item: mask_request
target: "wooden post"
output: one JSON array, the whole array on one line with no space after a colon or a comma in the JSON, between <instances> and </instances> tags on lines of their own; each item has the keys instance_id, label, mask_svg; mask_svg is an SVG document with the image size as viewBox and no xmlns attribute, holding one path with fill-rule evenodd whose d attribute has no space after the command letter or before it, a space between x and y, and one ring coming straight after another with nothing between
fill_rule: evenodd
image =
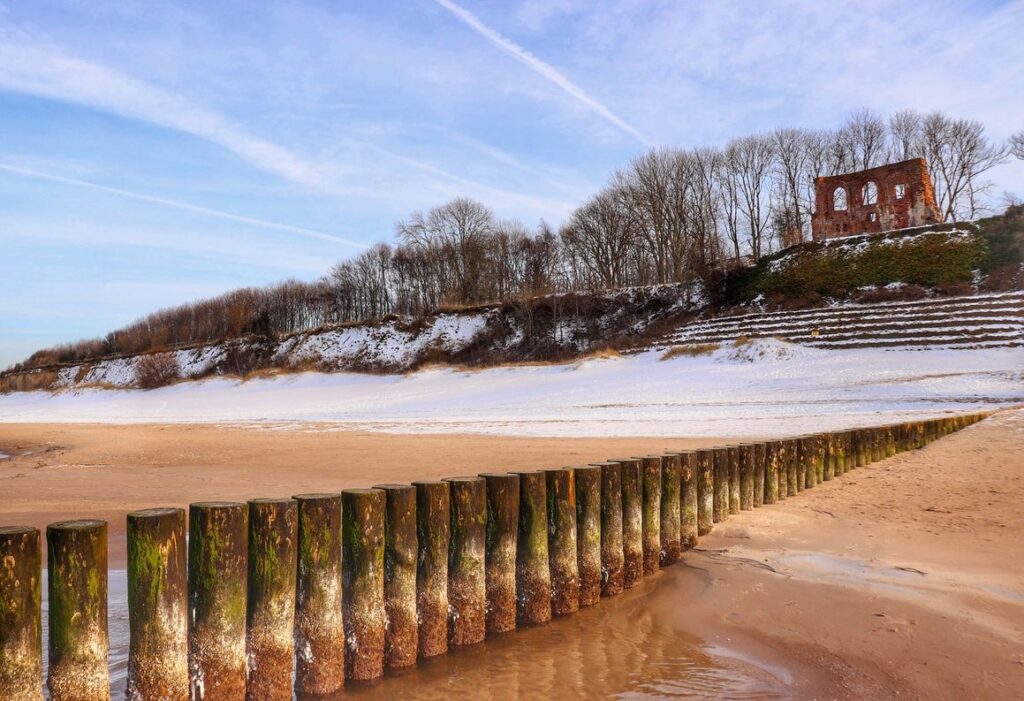
<instances>
[{"instance_id":1,"label":"wooden post","mask_svg":"<svg viewBox=\"0 0 1024 701\"><path fill-rule=\"evenodd\" d=\"M612 596L621 594L624 587L624 563L621 470L621 464L614 462L599 463L601 473L601 596Z\"/></svg>"},{"instance_id":2,"label":"wooden post","mask_svg":"<svg viewBox=\"0 0 1024 701\"><path fill-rule=\"evenodd\" d=\"M107 701L110 697L108 666L107 591L107 522L98 520L76 520L51 524L47 527L49 595L49 666L48 685L52 701Z\"/></svg>"},{"instance_id":3,"label":"wooden post","mask_svg":"<svg viewBox=\"0 0 1024 701\"><path fill-rule=\"evenodd\" d=\"M714 488L714 497L712 515L713 522L717 523L727 519L729 507L729 467L728 450L725 446L721 448L715 448L710 451L713 468Z\"/></svg>"},{"instance_id":4,"label":"wooden post","mask_svg":"<svg viewBox=\"0 0 1024 701\"><path fill-rule=\"evenodd\" d=\"M767 444L764 442L760 442L753 445L753 506L756 508L764 505L765 487L766 461L767 457Z\"/></svg>"},{"instance_id":5,"label":"wooden post","mask_svg":"<svg viewBox=\"0 0 1024 701\"><path fill-rule=\"evenodd\" d=\"M681 483L681 502L680 531L682 546L687 549L696 547L698 539L698 490L697 467L697 454L692 451L685 451L679 454L681 467L680 479Z\"/></svg>"},{"instance_id":6,"label":"wooden post","mask_svg":"<svg viewBox=\"0 0 1024 701\"><path fill-rule=\"evenodd\" d=\"M741 510L749 510L753 508L754 474L754 467L753 463L754 447L752 443L738 445L737 461L739 472L739 505Z\"/></svg>"},{"instance_id":7,"label":"wooden post","mask_svg":"<svg viewBox=\"0 0 1024 701\"><path fill-rule=\"evenodd\" d=\"M798 452L798 440L790 438L784 441L786 449L785 476L785 487L787 496L791 497L797 495L799 491L797 484L798 483L797 474L798 470L797 466L799 457Z\"/></svg>"},{"instance_id":8,"label":"wooden post","mask_svg":"<svg viewBox=\"0 0 1024 701\"><path fill-rule=\"evenodd\" d=\"M845 447L844 434L840 432L832 434L834 476L840 476L845 473L846 469Z\"/></svg>"},{"instance_id":9,"label":"wooden post","mask_svg":"<svg viewBox=\"0 0 1024 701\"><path fill-rule=\"evenodd\" d=\"M547 499L549 565L552 590L552 615L565 615L577 611L579 607L579 571L578 567L575 477L572 467L545 471Z\"/></svg>"},{"instance_id":10,"label":"wooden post","mask_svg":"<svg viewBox=\"0 0 1024 701\"><path fill-rule=\"evenodd\" d=\"M622 508L624 567L624 587L629 588L638 585L643 579L643 483L640 460L632 459L615 460L622 466Z\"/></svg>"},{"instance_id":11,"label":"wooden post","mask_svg":"<svg viewBox=\"0 0 1024 701\"><path fill-rule=\"evenodd\" d=\"M775 442L776 446L776 453L775 471L778 483L777 490L777 501L785 500L788 496L788 474L789 452L788 440L782 439Z\"/></svg>"},{"instance_id":12,"label":"wooden post","mask_svg":"<svg viewBox=\"0 0 1024 701\"><path fill-rule=\"evenodd\" d=\"M682 550L681 535L681 457L677 454L663 455L661 464L660 545L660 565L665 566L675 563L680 559Z\"/></svg>"},{"instance_id":13,"label":"wooden post","mask_svg":"<svg viewBox=\"0 0 1024 701\"><path fill-rule=\"evenodd\" d=\"M583 607L598 604L601 594L601 468L596 465L575 468L576 511L577 531L577 556L579 575L579 605Z\"/></svg>"},{"instance_id":14,"label":"wooden post","mask_svg":"<svg viewBox=\"0 0 1024 701\"><path fill-rule=\"evenodd\" d=\"M823 481L831 481L835 475L834 468L834 462L836 453L834 445L834 434L830 433L822 434L823 448Z\"/></svg>"},{"instance_id":15,"label":"wooden post","mask_svg":"<svg viewBox=\"0 0 1024 701\"><path fill-rule=\"evenodd\" d=\"M41 589L42 585L40 533L38 529L24 526L0 527L0 698L12 701L43 701L42 680Z\"/></svg>"},{"instance_id":16,"label":"wooden post","mask_svg":"<svg viewBox=\"0 0 1024 701\"><path fill-rule=\"evenodd\" d=\"M448 483L443 481L421 481L412 483L417 493L417 534L418 546L417 569L417 616L419 624L419 655L424 659L446 653L448 648L448 549L450 537L450 489Z\"/></svg>"},{"instance_id":17,"label":"wooden post","mask_svg":"<svg viewBox=\"0 0 1024 701\"><path fill-rule=\"evenodd\" d=\"M415 666L418 656L417 585L417 561L418 551L417 528L417 489L409 484L381 484L374 487L385 492L384 603L387 623L385 634L385 667L391 671Z\"/></svg>"},{"instance_id":18,"label":"wooden post","mask_svg":"<svg viewBox=\"0 0 1024 701\"><path fill-rule=\"evenodd\" d=\"M809 435L801 438L799 446L801 482L805 490L813 488L816 483L814 466L816 451L815 437Z\"/></svg>"},{"instance_id":19,"label":"wooden post","mask_svg":"<svg viewBox=\"0 0 1024 701\"><path fill-rule=\"evenodd\" d=\"M386 493L378 489L347 489L342 491L342 536L343 610L346 639L346 673L349 679L363 681L375 679L383 675L385 642L387 625L384 601L384 562Z\"/></svg>"},{"instance_id":20,"label":"wooden post","mask_svg":"<svg viewBox=\"0 0 1024 701\"><path fill-rule=\"evenodd\" d=\"M342 689L345 679L344 659L345 639L343 616L341 552L341 494L312 493L296 495L298 543L295 616L296 690L299 695L325 695L335 693Z\"/></svg>"},{"instance_id":21,"label":"wooden post","mask_svg":"<svg viewBox=\"0 0 1024 701\"><path fill-rule=\"evenodd\" d=\"M658 571L660 563L661 539L660 523L661 519L662 461L661 456L649 456L640 459L642 474L642 534L643 574L650 577Z\"/></svg>"},{"instance_id":22,"label":"wooden post","mask_svg":"<svg viewBox=\"0 0 1024 701\"><path fill-rule=\"evenodd\" d=\"M476 644L484 640L486 633L486 584L485 561L486 521L486 482L480 477L457 477L446 479L451 489L451 535L449 553L449 643L456 646Z\"/></svg>"},{"instance_id":23,"label":"wooden post","mask_svg":"<svg viewBox=\"0 0 1024 701\"><path fill-rule=\"evenodd\" d=\"M520 483L520 504L516 564L517 608L518 619L526 625L536 625L548 622L551 618L552 585L548 549L548 529L546 475L541 471L518 472Z\"/></svg>"},{"instance_id":24,"label":"wooden post","mask_svg":"<svg viewBox=\"0 0 1024 701\"><path fill-rule=\"evenodd\" d=\"M714 499L714 478L713 451L709 449L695 451L696 461L696 473L698 500L698 537L710 533L713 527Z\"/></svg>"},{"instance_id":25,"label":"wooden post","mask_svg":"<svg viewBox=\"0 0 1024 701\"><path fill-rule=\"evenodd\" d=\"M780 446L782 442L775 440L766 443L764 490L763 504L775 504L779 499L779 467L781 459Z\"/></svg>"},{"instance_id":26,"label":"wooden post","mask_svg":"<svg viewBox=\"0 0 1024 701\"><path fill-rule=\"evenodd\" d=\"M248 531L248 511L245 504L232 502L202 502L189 505L188 568L190 624L189 629L189 660L192 694L194 701L212 701L240 699L244 697L247 677L246 635Z\"/></svg>"},{"instance_id":27,"label":"wooden post","mask_svg":"<svg viewBox=\"0 0 1024 701\"><path fill-rule=\"evenodd\" d=\"M741 482L740 471L739 448L738 444L727 446L728 462L728 477L729 491L728 514L738 514L741 509Z\"/></svg>"},{"instance_id":28,"label":"wooden post","mask_svg":"<svg viewBox=\"0 0 1024 701\"><path fill-rule=\"evenodd\" d=\"M131 701L146 701L150 699L165 699L169 701L188 701L189 697L186 514L181 508L155 508L128 513L127 518L127 564L129 624L130 632L127 698Z\"/></svg>"},{"instance_id":29,"label":"wooden post","mask_svg":"<svg viewBox=\"0 0 1024 701\"><path fill-rule=\"evenodd\" d=\"M519 518L520 488L518 475L506 473L487 473L482 475L487 485L487 512L485 561L487 606L486 611L486 633L504 633L515 629L517 613L516 594L516 558Z\"/></svg>"}]
</instances>

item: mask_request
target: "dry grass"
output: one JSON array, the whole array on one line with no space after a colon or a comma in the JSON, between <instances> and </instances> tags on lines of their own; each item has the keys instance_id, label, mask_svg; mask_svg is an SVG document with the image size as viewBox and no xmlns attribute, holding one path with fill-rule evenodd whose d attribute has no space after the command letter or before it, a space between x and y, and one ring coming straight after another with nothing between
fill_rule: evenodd
<instances>
[{"instance_id":1,"label":"dry grass","mask_svg":"<svg viewBox=\"0 0 1024 701\"><path fill-rule=\"evenodd\" d=\"M719 349L719 344L715 343L708 343L706 344L693 344L669 347L662 355L660 360L664 361L673 359L679 357L696 357L710 354Z\"/></svg>"},{"instance_id":2,"label":"dry grass","mask_svg":"<svg viewBox=\"0 0 1024 701\"><path fill-rule=\"evenodd\" d=\"M745 335L741 335L734 340L732 344L733 348L739 348L748 345L752 340L749 336Z\"/></svg>"}]
</instances>

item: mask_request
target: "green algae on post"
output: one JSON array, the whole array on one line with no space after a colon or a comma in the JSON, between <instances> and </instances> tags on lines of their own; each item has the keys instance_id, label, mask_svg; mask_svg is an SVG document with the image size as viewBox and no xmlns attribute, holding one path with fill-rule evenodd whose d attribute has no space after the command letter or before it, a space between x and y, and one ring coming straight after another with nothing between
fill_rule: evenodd
<instances>
[{"instance_id":1,"label":"green algae on post","mask_svg":"<svg viewBox=\"0 0 1024 701\"><path fill-rule=\"evenodd\" d=\"M643 577L643 484L640 460L634 459L614 460L621 465L622 512L623 534L624 568L623 584L625 588L630 588L639 584Z\"/></svg>"},{"instance_id":2,"label":"green algae on post","mask_svg":"<svg viewBox=\"0 0 1024 701\"><path fill-rule=\"evenodd\" d=\"M448 586L449 608L449 643L456 646L476 644L484 640L486 633L486 584L485 561L486 521L486 482L480 477L457 477L445 479L449 483L451 494L451 533L449 555L449 582Z\"/></svg>"},{"instance_id":3,"label":"green algae on post","mask_svg":"<svg viewBox=\"0 0 1024 701\"><path fill-rule=\"evenodd\" d=\"M293 687L295 611L297 562L297 505L294 499L254 499L249 501L249 534L247 636L247 655L249 663L246 701L290 701Z\"/></svg>"},{"instance_id":4,"label":"green algae on post","mask_svg":"<svg viewBox=\"0 0 1024 701\"><path fill-rule=\"evenodd\" d=\"M583 607L595 605L599 602L601 594L601 468L597 466L585 466L575 468L577 543L577 556L579 575L579 605Z\"/></svg>"},{"instance_id":5,"label":"green algae on post","mask_svg":"<svg viewBox=\"0 0 1024 701\"><path fill-rule=\"evenodd\" d=\"M110 697L108 662L109 642L107 624L107 522L98 520L76 520L51 524L47 528L49 616L49 662L48 685L52 701L107 701Z\"/></svg>"},{"instance_id":6,"label":"green algae on post","mask_svg":"<svg viewBox=\"0 0 1024 701\"><path fill-rule=\"evenodd\" d=\"M684 548L691 548L696 547L698 539L698 511L697 466L697 455L692 451L687 451L679 454L680 462L680 489L681 493L680 520L680 532L681 542Z\"/></svg>"},{"instance_id":7,"label":"green algae on post","mask_svg":"<svg viewBox=\"0 0 1024 701\"><path fill-rule=\"evenodd\" d=\"M385 638L387 625L384 603L384 558L386 494L380 489L347 489L342 491L342 541L343 605L346 646L345 668L348 679L363 681L375 679L383 675Z\"/></svg>"},{"instance_id":8,"label":"green algae on post","mask_svg":"<svg viewBox=\"0 0 1024 701\"><path fill-rule=\"evenodd\" d=\"M374 487L386 492L384 570L384 603L387 622L385 640L385 668L390 669L400 669L415 666L418 655L417 595L417 501L416 488L408 484L381 484Z\"/></svg>"},{"instance_id":9,"label":"green algae on post","mask_svg":"<svg viewBox=\"0 0 1024 701\"><path fill-rule=\"evenodd\" d=\"M541 471L518 472L520 491L516 562L517 619L526 625L536 625L548 622L552 615L552 584L549 560L547 496L546 475Z\"/></svg>"},{"instance_id":10,"label":"green algae on post","mask_svg":"<svg viewBox=\"0 0 1024 701\"><path fill-rule=\"evenodd\" d=\"M713 451L709 449L696 451L696 475L698 499L698 536L709 534L713 527L714 499L714 476Z\"/></svg>"},{"instance_id":11,"label":"green algae on post","mask_svg":"<svg viewBox=\"0 0 1024 701\"><path fill-rule=\"evenodd\" d=\"M579 609L579 574L577 556L577 534L575 477L573 468L545 470L547 498L548 547L551 582L552 615L567 615Z\"/></svg>"},{"instance_id":12,"label":"green algae on post","mask_svg":"<svg viewBox=\"0 0 1024 701\"><path fill-rule=\"evenodd\" d=\"M681 533L681 456L677 454L662 455L660 521L660 565L665 566L675 563L680 559L682 550Z\"/></svg>"},{"instance_id":13,"label":"green algae on post","mask_svg":"<svg viewBox=\"0 0 1024 701\"><path fill-rule=\"evenodd\" d=\"M754 474L754 446L751 444L743 444L738 447L738 454L737 458L739 473L739 506L741 510L749 510L753 508Z\"/></svg>"},{"instance_id":14,"label":"green algae on post","mask_svg":"<svg viewBox=\"0 0 1024 701\"><path fill-rule=\"evenodd\" d=\"M162 699L169 701L188 701L190 692L188 654L186 513L181 508L155 508L128 513L127 518L127 566L129 623L130 633L127 698L131 701Z\"/></svg>"},{"instance_id":15,"label":"green algae on post","mask_svg":"<svg viewBox=\"0 0 1024 701\"><path fill-rule=\"evenodd\" d=\"M0 697L9 701L43 701L42 684L41 583L42 573L40 533L38 529L24 526L0 527Z\"/></svg>"},{"instance_id":16,"label":"green algae on post","mask_svg":"<svg viewBox=\"0 0 1024 701\"><path fill-rule=\"evenodd\" d=\"M661 520L662 456L648 456L640 459L641 465L642 495L642 531L643 571L645 576L651 576L657 572L660 566L661 538L660 524Z\"/></svg>"},{"instance_id":17,"label":"green algae on post","mask_svg":"<svg viewBox=\"0 0 1024 701\"><path fill-rule=\"evenodd\" d=\"M450 491L448 483L443 481L418 481L413 483L417 494L417 537L418 545L417 568L417 618L419 625L419 656L425 658L433 657L448 652L448 551L450 535Z\"/></svg>"},{"instance_id":18,"label":"green algae on post","mask_svg":"<svg viewBox=\"0 0 1024 701\"><path fill-rule=\"evenodd\" d=\"M296 690L298 694L323 695L335 693L343 687L345 679L345 666L344 662L345 636L343 621L341 550L341 494L314 493L295 495L298 511L298 554L296 588L295 635L296 665Z\"/></svg>"},{"instance_id":19,"label":"green algae on post","mask_svg":"<svg viewBox=\"0 0 1024 701\"><path fill-rule=\"evenodd\" d=\"M779 466L782 458L780 441L773 440L766 443L764 488L763 499L763 504L775 504L779 499Z\"/></svg>"},{"instance_id":20,"label":"green algae on post","mask_svg":"<svg viewBox=\"0 0 1024 701\"><path fill-rule=\"evenodd\" d=\"M762 441L753 445L752 459L753 461L753 505L756 509L764 504L767 449L767 444Z\"/></svg>"},{"instance_id":21,"label":"green algae on post","mask_svg":"<svg viewBox=\"0 0 1024 701\"><path fill-rule=\"evenodd\" d=\"M200 701L244 698L247 675L246 640L248 530L248 511L245 504L232 502L202 502L189 505L188 568L190 625L189 630L189 664L193 699Z\"/></svg>"},{"instance_id":22,"label":"green algae on post","mask_svg":"<svg viewBox=\"0 0 1024 701\"><path fill-rule=\"evenodd\" d=\"M507 473L489 473L480 475L487 483L487 515L485 560L487 609L486 614L487 633L501 633L514 630L516 626L517 611L516 602L516 557L519 517L519 476Z\"/></svg>"},{"instance_id":23,"label":"green algae on post","mask_svg":"<svg viewBox=\"0 0 1024 701\"><path fill-rule=\"evenodd\" d=\"M601 594L606 597L621 594L624 587L624 564L621 475L621 465L615 461L597 464L601 471Z\"/></svg>"},{"instance_id":24,"label":"green algae on post","mask_svg":"<svg viewBox=\"0 0 1024 701\"><path fill-rule=\"evenodd\" d=\"M727 447L728 457L728 475L729 493L728 510L729 514L737 514L741 511L740 481L739 446L733 445Z\"/></svg>"},{"instance_id":25,"label":"green algae on post","mask_svg":"<svg viewBox=\"0 0 1024 701\"><path fill-rule=\"evenodd\" d=\"M714 524L726 519L728 515L729 495L729 459L727 447L715 448L710 450L713 470L713 504L712 517Z\"/></svg>"}]
</instances>

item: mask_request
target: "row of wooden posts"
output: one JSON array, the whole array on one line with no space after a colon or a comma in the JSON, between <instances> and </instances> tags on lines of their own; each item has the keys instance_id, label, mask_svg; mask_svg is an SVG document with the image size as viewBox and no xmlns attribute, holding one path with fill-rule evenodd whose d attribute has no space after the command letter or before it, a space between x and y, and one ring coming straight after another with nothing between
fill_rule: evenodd
<instances>
[{"instance_id":1,"label":"row of wooden posts","mask_svg":"<svg viewBox=\"0 0 1024 701\"><path fill-rule=\"evenodd\" d=\"M330 694L350 680L368 680L495 634L542 623L618 594L675 561L716 523L739 511L777 502L865 464L927 443L984 417L971 415L618 460L583 467L453 478L276 499L191 504L187 513L177 508L148 509L127 515L128 598L130 631L128 698L143 700L288 700L298 694ZM107 608L107 522L81 519L47 526L49 661L47 684L53 701L109 700ZM0 698L10 701L39 701L43 694L40 532L30 527L0 527Z\"/></svg>"}]
</instances>

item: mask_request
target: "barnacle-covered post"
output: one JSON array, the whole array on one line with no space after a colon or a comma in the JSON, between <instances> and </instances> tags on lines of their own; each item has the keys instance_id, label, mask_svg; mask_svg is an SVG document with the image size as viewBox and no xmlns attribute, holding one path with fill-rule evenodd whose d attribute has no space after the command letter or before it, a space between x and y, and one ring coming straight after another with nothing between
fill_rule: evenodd
<instances>
[{"instance_id":1,"label":"barnacle-covered post","mask_svg":"<svg viewBox=\"0 0 1024 701\"><path fill-rule=\"evenodd\" d=\"M773 440L766 443L765 470L763 504L775 504L779 499L779 467L782 459L781 446L781 441Z\"/></svg>"},{"instance_id":2,"label":"barnacle-covered post","mask_svg":"<svg viewBox=\"0 0 1024 701\"><path fill-rule=\"evenodd\" d=\"M729 510L729 456L727 447L715 448L711 451L711 458L713 466L714 494L712 517L715 523L721 522L727 518Z\"/></svg>"},{"instance_id":3,"label":"barnacle-covered post","mask_svg":"<svg viewBox=\"0 0 1024 701\"><path fill-rule=\"evenodd\" d=\"M713 451L709 449L695 451L696 461L696 473L698 500L698 536L709 534L713 528L714 500L714 474Z\"/></svg>"},{"instance_id":4,"label":"barnacle-covered post","mask_svg":"<svg viewBox=\"0 0 1024 701\"><path fill-rule=\"evenodd\" d=\"M247 677L246 638L248 532L248 510L245 504L232 502L202 502L189 505L188 568L190 624L189 629L189 661L193 698L201 701L242 698L245 693Z\"/></svg>"},{"instance_id":5,"label":"barnacle-covered post","mask_svg":"<svg viewBox=\"0 0 1024 701\"><path fill-rule=\"evenodd\" d=\"M756 509L764 504L767 449L767 444L764 442L760 442L753 445L753 505Z\"/></svg>"},{"instance_id":6,"label":"barnacle-covered post","mask_svg":"<svg viewBox=\"0 0 1024 701\"><path fill-rule=\"evenodd\" d=\"M186 514L181 508L154 508L128 513L127 518L127 566L129 626L130 631L127 698L131 701L145 701L149 699L165 699L169 701L188 701L189 697Z\"/></svg>"},{"instance_id":7,"label":"barnacle-covered post","mask_svg":"<svg viewBox=\"0 0 1024 701\"><path fill-rule=\"evenodd\" d=\"M342 491L342 555L344 624L346 636L346 672L349 679L362 681L375 679L383 675L385 641L387 625L384 601L384 562L386 493L379 489L347 489Z\"/></svg>"},{"instance_id":8,"label":"barnacle-covered post","mask_svg":"<svg viewBox=\"0 0 1024 701\"><path fill-rule=\"evenodd\" d=\"M418 553L417 560L417 616L419 624L419 656L425 658L433 657L448 652L448 550L450 535L450 485L443 481L419 481L412 484L416 488Z\"/></svg>"},{"instance_id":9,"label":"barnacle-covered post","mask_svg":"<svg viewBox=\"0 0 1024 701\"><path fill-rule=\"evenodd\" d=\"M41 583L42 579L40 533L38 529L24 526L0 527L0 698L16 701L43 701L42 686Z\"/></svg>"},{"instance_id":10,"label":"barnacle-covered post","mask_svg":"<svg viewBox=\"0 0 1024 701\"><path fill-rule=\"evenodd\" d=\"M517 611L518 619L528 625L536 625L548 622L552 616L551 599L552 586L548 548L548 526L546 486L546 477L543 471L519 472L520 499L516 561Z\"/></svg>"},{"instance_id":11,"label":"barnacle-covered post","mask_svg":"<svg viewBox=\"0 0 1024 701\"><path fill-rule=\"evenodd\" d=\"M740 473L739 448L738 444L727 446L728 456L728 477L729 491L728 514L738 514L741 509L741 497L740 493L741 483Z\"/></svg>"},{"instance_id":12,"label":"barnacle-covered post","mask_svg":"<svg viewBox=\"0 0 1024 701\"><path fill-rule=\"evenodd\" d=\"M577 537L575 475L572 468L545 470L547 498L549 564L552 590L552 615L563 615L575 612L579 607L579 573L577 555Z\"/></svg>"},{"instance_id":13,"label":"barnacle-covered post","mask_svg":"<svg viewBox=\"0 0 1024 701\"><path fill-rule=\"evenodd\" d=\"M482 474L487 486L487 511L485 563L487 608L486 613L486 627L488 633L501 633L514 630L516 626L516 549L518 534L520 487L518 475L506 473L488 473Z\"/></svg>"},{"instance_id":14,"label":"barnacle-covered post","mask_svg":"<svg viewBox=\"0 0 1024 701\"><path fill-rule=\"evenodd\" d=\"M739 471L739 488L740 510L749 510L753 508L754 480L754 445L747 443L739 446L737 459Z\"/></svg>"},{"instance_id":15,"label":"barnacle-covered post","mask_svg":"<svg viewBox=\"0 0 1024 701\"><path fill-rule=\"evenodd\" d=\"M680 529L681 541L684 548L696 548L698 536L698 505L697 454L692 451L685 451L679 454L681 468L680 477L681 504Z\"/></svg>"},{"instance_id":16,"label":"barnacle-covered post","mask_svg":"<svg viewBox=\"0 0 1024 701\"><path fill-rule=\"evenodd\" d=\"M592 465L575 468L576 515L577 531L577 557L579 576L579 605L582 607L595 605L599 602L601 593L601 467Z\"/></svg>"},{"instance_id":17,"label":"barnacle-covered post","mask_svg":"<svg viewBox=\"0 0 1024 701\"><path fill-rule=\"evenodd\" d=\"M622 512L624 563L624 587L629 588L638 585L643 579L643 483L640 459L624 459L615 461L620 463L622 470Z\"/></svg>"},{"instance_id":18,"label":"barnacle-covered post","mask_svg":"<svg viewBox=\"0 0 1024 701\"><path fill-rule=\"evenodd\" d=\"M476 644L484 640L486 633L486 583L485 560L486 534L486 483L481 477L456 477L447 479L451 492L451 534L449 552L449 643L456 646Z\"/></svg>"},{"instance_id":19,"label":"barnacle-covered post","mask_svg":"<svg viewBox=\"0 0 1024 701\"><path fill-rule=\"evenodd\" d=\"M651 576L658 571L660 564L661 538L660 524L661 520L662 456L649 456L640 459L642 474L642 532L643 572L645 576Z\"/></svg>"},{"instance_id":20,"label":"barnacle-covered post","mask_svg":"<svg viewBox=\"0 0 1024 701\"><path fill-rule=\"evenodd\" d=\"M661 474L660 532L660 565L665 566L675 563L680 559L682 550L681 533L681 456L677 454L662 455Z\"/></svg>"},{"instance_id":21,"label":"barnacle-covered post","mask_svg":"<svg viewBox=\"0 0 1024 701\"><path fill-rule=\"evenodd\" d=\"M345 679L345 635L343 619L341 548L341 495L328 493L296 494L298 540L295 620L296 688L297 694L324 695L338 692L343 686Z\"/></svg>"},{"instance_id":22,"label":"barnacle-covered post","mask_svg":"<svg viewBox=\"0 0 1024 701\"><path fill-rule=\"evenodd\" d=\"M387 622L385 638L385 668L395 670L411 667L416 664L418 652L417 594L417 499L416 488L409 484L381 484L374 487L385 492L384 604Z\"/></svg>"},{"instance_id":23,"label":"barnacle-covered post","mask_svg":"<svg viewBox=\"0 0 1024 701\"><path fill-rule=\"evenodd\" d=\"M612 596L621 594L624 587L624 557L621 478L622 472L621 465L616 462L605 462L597 465L601 470L601 596Z\"/></svg>"}]
</instances>

